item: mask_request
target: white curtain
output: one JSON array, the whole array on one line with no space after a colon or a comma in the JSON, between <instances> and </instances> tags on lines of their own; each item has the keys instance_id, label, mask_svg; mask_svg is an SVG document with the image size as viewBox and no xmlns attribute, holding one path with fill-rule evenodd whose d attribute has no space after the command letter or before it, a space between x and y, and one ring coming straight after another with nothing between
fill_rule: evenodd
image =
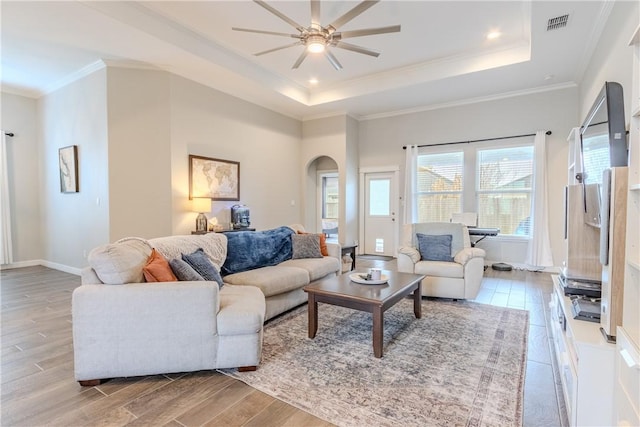
<instances>
[{"instance_id":1,"label":"white curtain","mask_svg":"<svg viewBox=\"0 0 640 427\"><path fill-rule=\"evenodd\" d=\"M9 264L13 262L12 243L11 216L9 193L8 168L7 157L7 137L3 130L0 151L0 177L1 181L0 186L0 237L1 241L0 248L0 264Z\"/></svg>"},{"instance_id":2,"label":"white curtain","mask_svg":"<svg viewBox=\"0 0 640 427\"><path fill-rule=\"evenodd\" d=\"M546 140L545 131L537 131L534 142L534 167L533 198L531 210L531 224L533 231L528 249L527 264L538 267L546 267L553 266L553 262L549 237L548 213L546 153Z\"/></svg>"},{"instance_id":3,"label":"white curtain","mask_svg":"<svg viewBox=\"0 0 640 427\"><path fill-rule=\"evenodd\" d=\"M418 145L406 146L405 176L404 195L404 224L410 224L416 222L417 218L417 209L415 197L417 182L417 169Z\"/></svg>"}]
</instances>

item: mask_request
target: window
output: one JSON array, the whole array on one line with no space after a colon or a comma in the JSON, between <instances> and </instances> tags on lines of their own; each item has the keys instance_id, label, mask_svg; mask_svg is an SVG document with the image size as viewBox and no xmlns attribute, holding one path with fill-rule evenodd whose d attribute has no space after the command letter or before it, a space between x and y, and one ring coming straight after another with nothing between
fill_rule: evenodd
<instances>
[{"instance_id":1,"label":"window","mask_svg":"<svg viewBox=\"0 0 640 427\"><path fill-rule=\"evenodd\" d=\"M478 213L478 227L500 228L500 236L531 236L533 227L530 216L533 194L534 150L532 138L526 137L518 140L507 146L484 142L471 145L457 146L457 151L443 151L451 147L425 147L420 153L417 160L417 177L415 199L417 210L417 222L449 222L453 213L474 212Z\"/></svg>"},{"instance_id":2,"label":"window","mask_svg":"<svg viewBox=\"0 0 640 427\"><path fill-rule=\"evenodd\" d=\"M339 195L338 173L322 174L322 219L338 219Z\"/></svg>"},{"instance_id":3,"label":"window","mask_svg":"<svg viewBox=\"0 0 640 427\"><path fill-rule=\"evenodd\" d=\"M390 212L390 179L371 179L369 182L370 188L369 192L370 196L369 205L369 216L389 216Z\"/></svg>"},{"instance_id":4,"label":"window","mask_svg":"<svg viewBox=\"0 0 640 427\"><path fill-rule=\"evenodd\" d=\"M486 150L479 150L477 154L477 201L478 223L479 227L494 227L499 228L502 235L530 235L530 216L532 196L534 146L521 146Z\"/></svg>"},{"instance_id":5,"label":"window","mask_svg":"<svg viewBox=\"0 0 640 427\"><path fill-rule=\"evenodd\" d=\"M462 206L464 157L463 152L459 152L419 155L417 169L417 201L418 222L449 222L452 213L461 212Z\"/></svg>"}]
</instances>

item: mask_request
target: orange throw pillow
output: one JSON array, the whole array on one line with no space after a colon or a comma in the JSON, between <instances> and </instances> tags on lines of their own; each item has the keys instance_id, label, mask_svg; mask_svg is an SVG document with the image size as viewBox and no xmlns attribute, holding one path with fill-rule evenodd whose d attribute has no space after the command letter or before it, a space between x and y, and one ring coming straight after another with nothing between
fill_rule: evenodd
<instances>
[{"instance_id":1,"label":"orange throw pillow","mask_svg":"<svg viewBox=\"0 0 640 427\"><path fill-rule=\"evenodd\" d=\"M321 254L324 256L329 256L328 251L326 240L326 237L324 233L317 233L320 237L320 246ZM314 233L310 233L302 232L299 231L296 233L301 234L312 234Z\"/></svg>"},{"instance_id":2,"label":"orange throw pillow","mask_svg":"<svg viewBox=\"0 0 640 427\"><path fill-rule=\"evenodd\" d=\"M174 274L167 260L156 249L152 249L152 252L146 264L143 268L143 273L147 282L161 282L178 281L177 277Z\"/></svg>"}]
</instances>

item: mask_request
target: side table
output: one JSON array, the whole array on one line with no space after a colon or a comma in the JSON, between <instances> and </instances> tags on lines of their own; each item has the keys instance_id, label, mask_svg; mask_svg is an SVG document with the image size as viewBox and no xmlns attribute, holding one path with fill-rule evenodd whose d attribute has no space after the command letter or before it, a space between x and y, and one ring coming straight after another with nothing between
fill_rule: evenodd
<instances>
[{"instance_id":1,"label":"side table","mask_svg":"<svg viewBox=\"0 0 640 427\"><path fill-rule=\"evenodd\" d=\"M355 270L356 260L356 248L359 246L355 244L351 244L353 245L345 245L341 246L341 255L343 256L348 254L352 257L352 262L351 271Z\"/></svg>"}]
</instances>

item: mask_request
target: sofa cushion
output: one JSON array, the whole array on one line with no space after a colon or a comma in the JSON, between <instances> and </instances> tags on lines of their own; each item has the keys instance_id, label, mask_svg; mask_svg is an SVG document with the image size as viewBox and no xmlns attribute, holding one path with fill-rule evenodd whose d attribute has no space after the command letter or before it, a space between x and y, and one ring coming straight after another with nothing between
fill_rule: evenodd
<instances>
[{"instance_id":1,"label":"sofa cushion","mask_svg":"<svg viewBox=\"0 0 640 427\"><path fill-rule=\"evenodd\" d=\"M331 273L337 273L341 268L340 261L334 257L324 257L322 258L316 258L296 259L288 260L280 264L281 266L301 268L307 271L309 275L309 281L313 281L322 278Z\"/></svg>"},{"instance_id":2,"label":"sofa cushion","mask_svg":"<svg viewBox=\"0 0 640 427\"><path fill-rule=\"evenodd\" d=\"M291 234L292 244L292 259L317 258L322 258L322 255L320 247L320 237L316 234Z\"/></svg>"},{"instance_id":3,"label":"sofa cushion","mask_svg":"<svg viewBox=\"0 0 640 427\"><path fill-rule=\"evenodd\" d=\"M464 268L462 265L455 262L433 261L420 261L415 264L415 268L414 270L415 274L421 274L429 276L456 278L464 278Z\"/></svg>"},{"instance_id":4,"label":"sofa cushion","mask_svg":"<svg viewBox=\"0 0 640 427\"><path fill-rule=\"evenodd\" d=\"M445 261L449 262L453 261L453 257L451 255L451 249L452 235L426 235L421 233L417 233L418 247L422 260L431 261Z\"/></svg>"},{"instance_id":5,"label":"sofa cushion","mask_svg":"<svg viewBox=\"0 0 640 427\"><path fill-rule=\"evenodd\" d=\"M269 266L228 275L223 278L225 282L232 285L255 286L259 288L263 293L265 297L280 294L295 289L303 287L309 283L309 274L306 270L299 268L279 265L277 266Z\"/></svg>"},{"instance_id":6,"label":"sofa cushion","mask_svg":"<svg viewBox=\"0 0 640 427\"><path fill-rule=\"evenodd\" d=\"M143 274L147 282L165 282L176 281L178 280L174 274L167 260L156 249L152 249L152 252L146 264L143 268Z\"/></svg>"},{"instance_id":7,"label":"sofa cushion","mask_svg":"<svg viewBox=\"0 0 640 427\"><path fill-rule=\"evenodd\" d=\"M257 288L252 286L227 286L219 292L220 307L217 316L217 326L218 334L222 336L250 334L254 334L262 329L266 310L264 294Z\"/></svg>"},{"instance_id":8,"label":"sofa cushion","mask_svg":"<svg viewBox=\"0 0 640 427\"><path fill-rule=\"evenodd\" d=\"M224 284L219 272L207 256L202 248L200 248L190 254L182 254L182 259L186 262L199 274L207 281L215 281L221 289Z\"/></svg>"},{"instance_id":9,"label":"sofa cushion","mask_svg":"<svg viewBox=\"0 0 640 427\"><path fill-rule=\"evenodd\" d=\"M180 258L183 253L187 254L192 253L201 247L207 256L219 271L227 256L227 239L225 235L221 233L208 233L201 235L179 235L156 238L149 240L149 244L163 254L166 259L170 260Z\"/></svg>"},{"instance_id":10,"label":"sofa cushion","mask_svg":"<svg viewBox=\"0 0 640 427\"><path fill-rule=\"evenodd\" d=\"M250 231L243 231L226 233L228 241L227 248L227 257L222 267L222 274L227 275L267 266L274 266L287 259L291 259L292 253L291 235L295 233L293 229L284 226L274 229L254 232Z\"/></svg>"},{"instance_id":11,"label":"sofa cushion","mask_svg":"<svg viewBox=\"0 0 640 427\"><path fill-rule=\"evenodd\" d=\"M104 284L114 284L139 283L143 281L143 268L147 262L151 253L152 249L148 242L144 239L138 238L123 238L114 243L103 245L95 248L88 254L88 263L95 271L97 275Z\"/></svg>"},{"instance_id":12,"label":"sofa cushion","mask_svg":"<svg viewBox=\"0 0 640 427\"><path fill-rule=\"evenodd\" d=\"M204 281L205 279L197 272L185 261L179 258L176 258L169 261L170 266L175 274L179 281Z\"/></svg>"}]
</instances>

